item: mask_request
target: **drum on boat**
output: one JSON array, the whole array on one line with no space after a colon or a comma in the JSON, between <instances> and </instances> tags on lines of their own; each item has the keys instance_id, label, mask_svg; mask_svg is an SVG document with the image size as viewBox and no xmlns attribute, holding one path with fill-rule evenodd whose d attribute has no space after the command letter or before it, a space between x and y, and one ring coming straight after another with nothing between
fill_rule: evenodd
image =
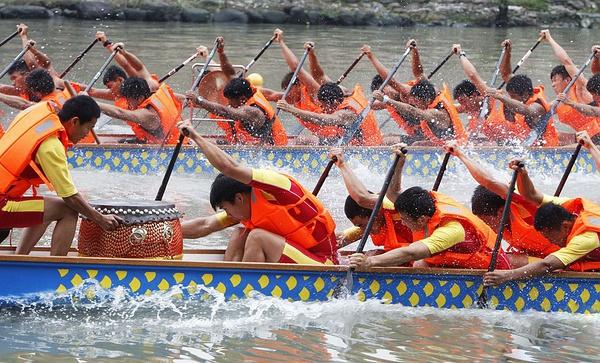
<instances>
[{"instance_id":1,"label":"drum on boat","mask_svg":"<svg viewBox=\"0 0 600 363\"><path fill-rule=\"evenodd\" d=\"M182 215L172 203L160 201L106 201L102 200L90 203L94 209L104 215L111 214L119 216L125 222L113 231L105 231L96 223L86 218L82 218L78 240L78 251L80 255L88 257L137 258L174 259L181 258L183 253L183 238L181 226L179 219Z\"/></svg>"}]
</instances>

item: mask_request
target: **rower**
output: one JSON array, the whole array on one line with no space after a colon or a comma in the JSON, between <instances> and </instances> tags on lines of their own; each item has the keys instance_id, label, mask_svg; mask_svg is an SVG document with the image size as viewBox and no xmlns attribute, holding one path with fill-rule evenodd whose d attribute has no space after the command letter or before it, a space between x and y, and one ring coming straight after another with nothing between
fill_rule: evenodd
<instances>
[{"instance_id":1,"label":"rower","mask_svg":"<svg viewBox=\"0 0 600 363\"><path fill-rule=\"evenodd\" d=\"M515 143L519 143L529 136L531 129L535 127L550 109L550 105L545 98L543 85L539 85L534 88L531 80L528 76L521 74L517 75L513 75L510 61L512 42L507 39L501 44L505 49L504 57L501 62L500 71L503 79L506 84L506 91L508 95L501 91L494 88L487 88L486 95L494 98L500 101L488 117L489 122L496 124L500 128L510 125L517 128ZM540 146L559 146L558 133L551 118L542 137L542 142Z\"/></svg>"},{"instance_id":2,"label":"rower","mask_svg":"<svg viewBox=\"0 0 600 363\"><path fill-rule=\"evenodd\" d=\"M584 148L589 152L596 165L597 171L598 173L600 170L600 150L592 140L587 132L588 131L581 131L576 133L576 138L578 143L582 143Z\"/></svg>"},{"instance_id":3,"label":"rower","mask_svg":"<svg viewBox=\"0 0 600 363\"><path fill-rule=\"evenodd\" d=\"M549 30L542 30L540 36L549 43L553 50L554 54L562 64L553 68L550 75L553 90L557 95L563 92L571 80L573 76L577 74L579 70L567 53L551 36ZM561 101L556 108L556 114L561 122L571 127L577 132L586 130L595 143L600 143L600 118L581 113L575 108ZM581 104L593 104L594 100L592 94L587 90L586 85L589 81L582 73L574 83L568 94L568 98L572 103ZM572 134L570 134L572 140Z\"/></svg>"},{"instance_id":4,"label":"rower","mask_svg":"<svg viewBox=\"0 0 600 363\"><path fill-rule=\"evenodd\" d=\"M60 108L70 96L67 90L59 91L61 90L56 89L54 79L46 69L36 69L28 74L25 80L25 88L27 96L27 99L17 96L4 94L0 93L0 102L4 103L13 108L23 110L41 101L46 101L53 100L59 108Z\"/></svg>"},{"instance_id":5,"label":"rower","mask_svg":"<svg viewBox=\"0 0 600 363\"><path fill-rule=\"evenodd\" d=\"M336 164L340 170L346 187L349 193L346 199L344 210L346 216L355 226L348 229L343 232L343 237L338 245L340 248L350 244L362 238L364 230L377 200L378 196L368 191L367 189L344 160L342 150L336 147L330 151L330 158L336 157ZM412 232L402 222L399 214L395 210L393 202L385 197L382 209L378 215L370 232L370 236L374 244L383 248L384 252L397 248L409 245L412 241ZM407 146L404 144L393 145L396 148L401 148ZM401 158L399 163L404 163L406 158Z\"/></svg>"},{"instance_id":6,"label":"rower","mask_svg":"<svg viewBox=\"0 0 600 363\"><path fill-rule=\"evenodd\" d=\"M495 286L513 280L521 280L543 275L556 270L589 271L600 270L600 240L598 234L600 230L600 206L583 198L577 198L573 199L547 196L535 189L526 172L522 168L518 178L519 188L523 196L535 203L541 204L535 216L534 223L535 229L553 243L561 248L541 260L531 263L514 270L488 272L484 276L484 285L489 286ZM516 161L510 164L515 167Z\"/></svg>"},{"instance_id":7,"label":"rower","mask_svg":"<svg viewBox=\"0 0 600 363\"><path fill-rule=\"evenodd\" d=\"M101 111L94 100L88 96L78 96L66 101L61 110L57 111L54 101L44 101L36 104L18 114L0 141L0 229L26 228L15 254L28 254L44 233L51 222L57 222L53 232L50 253L54 255L66 255L73 240L79 214L96 222L105 230L113 230L119 225L120 219L112 215L103 215L93 209L77 190L71 178L67 163L66 149L70 143L75 144L92 130ZM58 197L36 195L36 188L41 184L46 184L50 189L55 191ZM23 196L31 187L34 196Z\"/></svg>"},{"instance_id":8,"label":"rower","mask_svg":"<svg viewBox=\"0 0 600 363\"><path fill-rule=\"evenodd\" d=\"M409 246L397 248L380 255L366 257L363 253L357 253L350 256L350 268L364 268L390 266L399 266L412 261L424 260L419 265L439 267L464 268L487 268L491 260L491 254L496 238L494 231L480 219L455 200L439 192L428 191L417 186L409 188L401 192L401 183L402 163L396 169L388 190L387 196L390 200L394 200L395 209L399 213L403 224L412 231L414 241ZM502 249L498 255L497 268L510 268L510 264ZM401 150L395 150L396 156L405 157Z\"/></svg>"},{"instance_id":9,"label":"rower","mask_svg":"<svg viewBox=\"0 0 600 363\"><path fill-rule=\"evenodd\" d=\"M233 221L240 221L246 228L247 233L234 245L230 243L228 247L232 261L257 262L273 262L315 264L337 264L337 244L335 234L335 224L330 214L323 206L321 202L293 178L274 171L262 169L254 169L240 165L230 156L213 143L199 135L187 120L179 123L179 129L189 131L189 136L200 148L210 163L221 172L213 182L210 193L211 207L224 209Z\"/></svg>"},{"instance_id":10,"label":"rower","mask_svg":"<svg viewBox=\"0 0 600 363\"><path fill-rule=\"evenodd\" d=\"M533 228L534 216L538 208L536 204L529 202L522 196L515 191L512 197L508 222L504 230L503 237L510 245L508 256L513 267L518 267L528 263L527 255L536 258L543 258L559 249ZM473 213L481 219L495 231L499 230L502 215L505 203L505 199L509 189L509 185L493 177L491 173L486 172L480 165L465 154L455 142L450 142L444 147L445 151L454 155L464 164L471 175L479 184L473 193L471 200L471 208Z\"/></svg>"},{"instance_id":11,"label":"rower","mask_svg":"<svg viewBox=\"0 0 600 363\"><path fill-rule=\"evenodd\" d=\"M593 135L594 130L596 126L600 127L600 74L596 74L589 79L586 85L586 89L592 95L592 101L588 103L577 102L570 97L563 93L558 94L557 99L563 107L571 109L586 117L589 122L585 128L585 131L590 130L587 135L590 135L593 142L597 144L600 143L600 138L597 134ZM600 46L596 46L598 50L600 54Z\"/></svg>"}]
</instances>

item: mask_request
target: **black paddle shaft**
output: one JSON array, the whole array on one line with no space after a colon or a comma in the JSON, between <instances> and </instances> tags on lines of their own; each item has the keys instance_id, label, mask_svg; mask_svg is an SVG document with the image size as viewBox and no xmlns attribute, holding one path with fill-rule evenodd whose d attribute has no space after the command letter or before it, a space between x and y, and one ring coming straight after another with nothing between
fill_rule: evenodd
<instances>
[{"instance_id":1,"label":"black paddle shaft","mask_svg":"<svg viewBox=\"0 0 600 363\"><path fill-rule=\"evenodd\" d=\"M14 58L12 62L3 69L0 73L0 79L4 77L8 72L11 67L24 56L24 54L28 51L31 46L30 44L28 45L20 51L20 53Z\"/></svg>"},{"instance_id":2,"label":"black paddle shaft","mask_svg":"<svg viewBox=\"0 0 600 363\"><path fill-rule=\"evenodd\" d=\"M579 154L582 147L582 143L578 143L577 147L576 148L569 161L565 171L554 194L555 197L561 196L560 195L568 178L577 159Z\"/></svg>"},{"instance_id":3,"label":"black paddle shaft","mask_svg":"<svg viewBox=\"0 0 600 363\"><path fill-rule=\"evenodd\" d=\"M501 244L504 230L507 224L510 210L510 207L515 188L518 173L524 165L520 163L513 173L506 199L499 227L497 232L497 236L491 258L490 264L488 267L487 271L490 272L494 271L496 265L497 259ZM484 286L476 304L481 308L487 307L487 288Z\"/></svg>"},{"instance_id":4,"label":"black paddle shaft","mask_svg":"<svg viewBox=\"0 0 600 363\"><path fill-rule=\"evenodd\" d=\"M445 154L445 155L441 165L432 189L432 191L436 191L438 190L440 185L449 161L451 154L450 152L449 152Z\"/></svg>"},{"instance_id":5,"label":"black paddle shaft","mask_svg":"<svg viewBox=\"0 0 600 363\"><path fill-rule=\"evenodd\" d=\"M100 77L102 74L112 61L120 50L121 48L119 47L114 50L106 60L104 63L88 84L85 89L84 92L89 92L95 83Z\"/></svg>"},{"instance_id":6,"label":"black paddle shaft","mask_svg":"<svg viewBox=\"0 0 600 363\"><path fill-rule=\"evenodd\" d=\"M166 80L176 73L190 62L195 59L198 55L199 54L195 53L183 62L174 68L172 69L166 74L157 82L161 83Z\"/></svg>"},{"instance_id":7,"label":"black paddle shaft","mask_svg":"<svg viewBox=\"0 0 600 363\"><path fill-rule=\"evenodd\" d=\"M18 30L16 31L0 42L0 47L6 44L7 43L19 34L19 32Z\"/></svg>"},{"instance_id":8,"label":"black paddle shaft","mask_svg":"<svg viewBox=\"0 0 600 363\"><path fill-rule=\"evenodd\" d=\"M245 73L252 67L271 45L276 38L273 36L263 47L259 52L248 64L242 71L238 77L240 78L244 77Z\"/></svg>"},{"instance_id":9,"label":"black paddle shaft","mask_svg":"<svg viewBox=\"0 0 600 363\"><path fill-rule=\"evenodd\" d=\"M532 53L539 45L543 39L541 36L537 41L525 54L519 61L516 66L512 69L511 75L513 75L519 70L522 65L529 57ZM497 89L501 89L505 86L506 82L504 80L497 88Z\"/></svg>"},{"instance_id":10,"label":"black paddle shaft","mask_svg":"<svg viewBox=\"0 0 600 363\"><path fill-rule=\"evenodd\" d=\"M60 74L59 78L64 78L67 74L84 56L93 48L95 44L99 42L99 40L95 39L91 44L87 46L81 54L75 58L73 62Z\"/></svg>"},{"instance_id":11,"label":"black paddle shaft","mask_svg":"<svg viewBox=\"0 0 600 363\"><path fill-rule=\"evenodd\" d=\"M365 54L364 52L360 54L352 63L343 73L338 79L335 83L339 85L348 75L356 66L364 56Z\"/></svg>"},{"instance_id":12,"label":"black paddle shaft","mask_svg":"<svg viewBox=\"0 0 600 363\"><path fill-rule=\"evenodd\" d=\"M436 68L427 76L427 79L431 79L445 64L451 58L454 53L452 50L442 61L442 62L438 64Z\"/></svg>"}]
</instances>

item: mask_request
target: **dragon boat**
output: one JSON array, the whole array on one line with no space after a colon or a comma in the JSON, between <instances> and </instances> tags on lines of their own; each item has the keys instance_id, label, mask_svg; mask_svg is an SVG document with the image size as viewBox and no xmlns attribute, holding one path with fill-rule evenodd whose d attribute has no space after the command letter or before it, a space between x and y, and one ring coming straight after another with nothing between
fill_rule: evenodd
<instances>
[{"instance_id":1,"label":"dragon boat","mask_svg":"<svg viewBox=\"0 0 600 363\"><path fill-rule=\"evenodd\" d=\"M73 168L142 174L163 174L173 153L173 146L112 144L76 146L68 151L69 164ZM224 150L239 161L260 160L263 167L271 167L297 175L319 175L329 160L327 147L305 146L271 147L233 146L221 146ZM511 159L515 157L526 158L529 170L562 173L573 152L574 147L552 148L480 147L472 149L480 158L500 169L505 169ZM437 173L443 157L443 151L438 147L411 147L404 170L405 175L431 176ZM372 172L385 173L393 161L389 147L347 147L346 152L347 158L357 160ZM201 152L193 146L184 146L179 155L174 171L180 174L200 174L213 175L217 172ZM596 170L595 164L588 153L582 151L575 166L575 171L592 173ZM451 171L456 168L456 162L451 159L448 167Z\"/></svg>"},{"instance_id":2,"label":"dragon boat","mask_svg":"<svg viewBox=\"0 0 600 363\"><path fill-rule=\"evenodd\" d=\"M0 247L0 270L5 278L0 281L0 303L4 306L20 306L26 302L35 302L50 295L54 301L71 303L78 299L96 300L100 293L108 289L122 289L133 296L167 293L175 298L194 299L206 298L208 294L220 293L228 300L238 299L258 294L296 301L324 301L335 298L346 287L347 266L321 266L268 263L245 263L223 262L223 250L185 250L182 259L165 260L80 257L74 248L66 257L50 257L48 248L37 248L28 256L14 256L14 247ZM482 270L434 269L396 268L375 268L367 271L353 272L351 294L360 300L376 299L382 302L414 307L423 306L454 309L474 307L482 288ZM600 312L600 273L560 272L522 282L512 282L487 290L490 308L519 312L528 310L590 314Z\"/></svg>"}]
</instances>

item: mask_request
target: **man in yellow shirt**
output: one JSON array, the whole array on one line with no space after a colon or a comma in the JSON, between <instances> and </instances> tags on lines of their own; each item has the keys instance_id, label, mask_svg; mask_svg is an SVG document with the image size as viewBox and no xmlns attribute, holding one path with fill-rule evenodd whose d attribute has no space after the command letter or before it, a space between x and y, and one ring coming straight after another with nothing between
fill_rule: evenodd
<instances>
[{"instance_id":1,"label":"man in yellow shirt","mask_svg":"<svg viewBox=\"0 0 600 363\"><path fill-rule=\"evenodd\" d=\"M78 96L66 101L59 113L54 102L41 102L30 107L18 114L0 141L0 229L26 228L16 251L17 254L28 254L42 236L50 223L57 221L52 237L51 248L51 255L66 255L73 240L78 217L81 214L99 224L103 229L112 230L118 226L120 219L113 215L102 215L89 205L85 199L79 194L73 182L67 165L66 148L71 143L77 143L91 130L100 114L99 108L95 101L88 96ZM36 187L43 183L56 192L58 197L36 195ZM34 196L23 196L31 187Z\"/></svg>"}]
</instances>

